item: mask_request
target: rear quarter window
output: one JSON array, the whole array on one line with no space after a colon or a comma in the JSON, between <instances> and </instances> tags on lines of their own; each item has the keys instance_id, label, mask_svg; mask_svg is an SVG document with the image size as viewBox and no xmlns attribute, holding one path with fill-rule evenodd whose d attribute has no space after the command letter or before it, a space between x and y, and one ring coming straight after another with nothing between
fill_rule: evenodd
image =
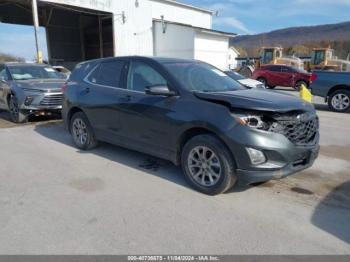
<instances>
[{"instance_id":1,"label":"rear quarter window","mask_svg":"<svg viewBox=\"0 0 350 262\"><path fill-rule=\"evenodd\" d=\"M69 78L70 81L79 81L83 80L96 65L96 63L79 63L81 64L77 64L75 68L72 72Z\"/></svg>"},{"instance_id":2,"label":"rear quarter window","mask_svg":"<svg viewBox=\"0 0 350 262\"><path fill-rule=\"evenodd\" d=\"M103 62L97 66L95 64L95 67L92 72L88 75L87 81L94 84L111 87L115 87L117 88L121 87L121 82L123 70L124 67L126 62L124 61L112 61L108 62Z\"/></svg>"}]
</instances>

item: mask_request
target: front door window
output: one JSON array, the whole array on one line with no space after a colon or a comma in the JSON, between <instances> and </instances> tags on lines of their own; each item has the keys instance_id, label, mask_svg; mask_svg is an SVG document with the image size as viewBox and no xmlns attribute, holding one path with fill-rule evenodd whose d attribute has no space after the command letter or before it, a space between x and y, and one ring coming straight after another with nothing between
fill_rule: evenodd
<instances>
[{"instance_id":1,"label":"front door window","mask_svg":"<svg viewBox=\"0 0 350 262\"><path fill-rule=\"evenodd\" d=\"M150 66L145 63L141 62L132 62L130 66L130 68L128 76L128 89L141 92L145 92L145 88L148 87L158 85L167 85L167 81L162 77L163 76Z\"/></svg>"}]
</instances>

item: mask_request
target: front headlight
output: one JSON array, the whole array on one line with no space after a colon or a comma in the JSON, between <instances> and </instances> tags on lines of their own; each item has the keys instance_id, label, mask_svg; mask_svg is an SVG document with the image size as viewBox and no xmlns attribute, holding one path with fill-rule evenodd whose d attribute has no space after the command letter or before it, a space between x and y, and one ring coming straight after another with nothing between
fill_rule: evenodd
<instances>
[{"instance_id":1,"label":"front headlight","mask_svg":"<svg viewBox=\"0 0 350 262\"><path fill-rule=\"evenodd\" d=\"M252 128L266 130L269 128L269 124L267 122L263 121L263 117L262 116L254 115L245 115L235 114L234 116L236 120L240 125L247 126Z\"/></svg>"}]
</instances>

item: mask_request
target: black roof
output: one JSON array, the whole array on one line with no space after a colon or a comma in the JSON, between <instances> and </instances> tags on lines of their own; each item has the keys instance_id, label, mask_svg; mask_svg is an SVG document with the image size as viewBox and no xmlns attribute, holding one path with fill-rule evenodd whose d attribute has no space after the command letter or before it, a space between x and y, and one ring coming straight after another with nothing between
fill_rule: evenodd
<instances>
[{"instance_id":1,"label":"black roof","mask_svg":"<svg viewBox=\"0 0 350 262\"><path fill-rule=\"evenodd\" d=\"M158 62L163 64L166 63L190 63L197 62L196 60L186 59L177 58L161 57L148 57L151 59Z\"/></svg>"},{"instance_id":2,"label":"black roof","mask_svg":"<svg viewBox=\"0 0 350 262\"><path fill-rule=\"evenodd\" d=\"M117 59L138 59L151 60L162 64L169 63L189 63L198 62L198 61L190 59L173 58L169 57L162 57L142 56L120 56L118 57L114 57L102 58L81 62L84 63L89 63L96 62L107 61Z\"/></svg>"}]
</instances>

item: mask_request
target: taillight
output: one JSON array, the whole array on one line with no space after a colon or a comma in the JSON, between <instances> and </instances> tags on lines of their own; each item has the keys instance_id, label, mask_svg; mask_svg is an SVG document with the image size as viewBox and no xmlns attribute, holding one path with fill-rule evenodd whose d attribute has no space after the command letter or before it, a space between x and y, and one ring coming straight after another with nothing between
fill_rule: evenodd
<instances>
[{"instance_id":1,"label":"taillight","mask_svg":"<svg viewBox=\"0 0 350 262\"><path fill-rule=\"evenodd\" d=\"M310 82L313 82L317 80L317 75L313 73L312 73L310 77Z\"/></svg>"},{"instance_id":2,"label":"taillight","mask_svg":"<svg viewBox=\"0 0 350 262\"><path fill-rule=\"evenodd\" d=\"M66 82L65 84L62 85L61 88L62 93L64 93L66 90L68 86Z\"/></svg>"}]
</instances>

